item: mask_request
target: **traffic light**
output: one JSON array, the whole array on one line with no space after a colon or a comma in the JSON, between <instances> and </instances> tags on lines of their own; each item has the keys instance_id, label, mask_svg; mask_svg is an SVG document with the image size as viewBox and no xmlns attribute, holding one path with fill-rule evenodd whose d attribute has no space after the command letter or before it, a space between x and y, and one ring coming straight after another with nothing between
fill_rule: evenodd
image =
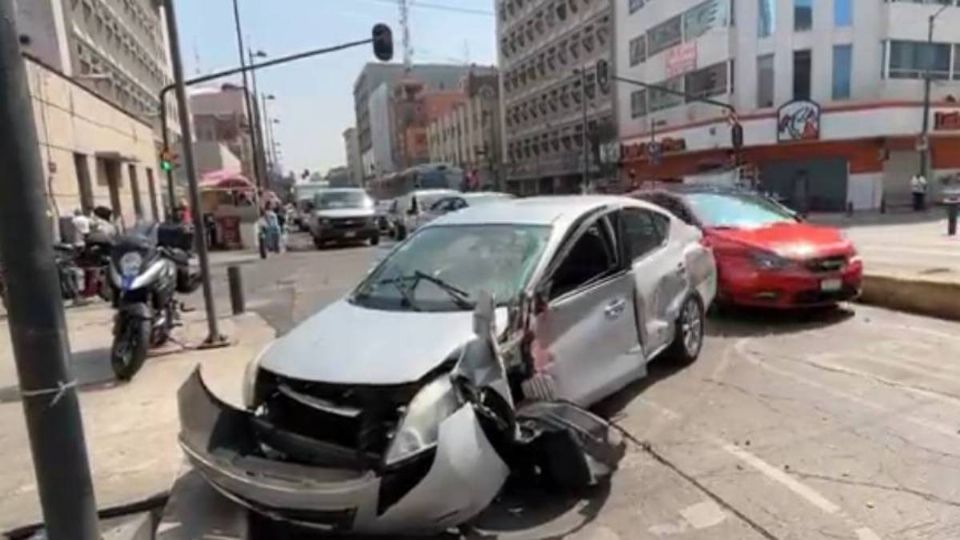
<instances>
[{"instance_id":1,"label":"traffic light","mask_svg":"<svg viewBox=\"0 0 960 540\"><path fill-rule=\"evenodd\" d=\"M610 82L609 63L604 59L597 60L596 69L596 74L598 85L605 94L608 91Z\"/></svg>"},{"instance_id":2,"label":"traffic light","mask_svg":"<svg viewBox=\"0 0 960 540\"><path fill-rule=\"evenodd\" d=\"M173 152L168 148L164 148L160 154L160 167L163 172L170 172L178 166L177 161L179 155Z\"/></svg>"},{"instance_id":3,"label":"traffic light","mask_svg":"<svg viewBox=\"0 0 960 540\"><path fill-rule=\"evenodd\" d=\"M373 26L372 35L372 39L374 55L379 61L390 61L393 57L394 49L392 32L389 26L385 24L379 23Z\"/></svg>"}]
</instances>

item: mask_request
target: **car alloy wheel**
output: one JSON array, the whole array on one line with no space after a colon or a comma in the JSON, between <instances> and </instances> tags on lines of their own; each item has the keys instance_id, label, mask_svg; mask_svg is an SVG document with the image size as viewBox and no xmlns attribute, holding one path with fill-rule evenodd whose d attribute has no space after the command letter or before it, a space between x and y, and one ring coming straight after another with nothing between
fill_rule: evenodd
<instances>
[{"instance_id":1,"label":"car alloy wheel","mask_svg":"<svg viewBox=\"0 0 960 540\"><path fill-rule=\"evenodd\" d=\"M681 314L680 325L683 345L688 356L693 357L698 356L702 344L703 336L703 317L702 308L696 298L690 297L685 303Z\"/></svg>"}]
</instances>

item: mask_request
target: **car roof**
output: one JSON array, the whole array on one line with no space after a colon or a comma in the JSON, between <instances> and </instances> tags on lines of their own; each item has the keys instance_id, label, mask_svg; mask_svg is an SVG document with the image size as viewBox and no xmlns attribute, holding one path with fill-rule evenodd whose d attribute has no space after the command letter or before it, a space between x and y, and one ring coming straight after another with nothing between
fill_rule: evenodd
<instances>
[{"instance_id":1,"label":"car roof","mask_svg":"<svg viewBox=\"0 0 960 540\"><path fill-rule=\"evenodd\" d=\"M472 192L468 193L463 193L462 196L464 199L489 198L499 198L508 199L516 197L512 194L499 192Z\"/></svg>"},{"instance_id":2,"label":"car roof","mask_svg":"<svg viewBox=\"0 0 960 540\"><path fill-rule=\"evenodd\" d=\"M460 195L460 192L452 189L420 189L409 192L408 195L452 195Z\"/></svg>"},{"instance_id":3,"label":"car roof","mask_svg":"<svg viewBox=\"0 0 960 540\"><path fill-rule=\"evenodd\" d=\"M313 195L318 195L330 193L344 193L361 192L366 193L365 189L358 187L343 187L341 188L326 188L318 191Z\"/></svg>"},{"instance_id":4,"label":"car roof","mask_svg":"<svg viewBox=\"0 0 960 540\"><path fill-rule=\"evenodd\" d=\"M652 209L662 213L662 209L647 202L620 196L598 195L566 195L564 196L546 196L517 199L507 199L488 204L468 207L457 212L449 213L432 222L427 226L467 225L478 224L503 224L556 226L566 226L575 221L583 214L612 205L631 206Z\"/></svg>"}]
</instances>

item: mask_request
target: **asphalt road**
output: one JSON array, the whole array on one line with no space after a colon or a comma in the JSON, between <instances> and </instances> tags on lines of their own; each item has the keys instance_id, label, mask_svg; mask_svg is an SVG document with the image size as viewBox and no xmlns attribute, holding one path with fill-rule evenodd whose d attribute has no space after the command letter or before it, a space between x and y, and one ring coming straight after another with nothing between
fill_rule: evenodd
<instances>
[{"instance_id":1,"label":"asphalt road","mask_svg":"<svg viewBox=\"0 0 960 540\"><path fill-rule=\"evenodd\" d=\"M648 376L598 407L636 440L609 487L578 497L549 493L535 486L513 486L464 536L473 539L521 539L562 538L606 540L648 538L707 539L960 539L960 325L851 304L839 310L804 314L740 313L711 318L706 345L698 362L680 371L655 361ZM282 333L320 307L345 293L387 248L354 247L339 249L298 251L245 266L247 303ZM217 278L216 289L226 309L225 279Z\"/></svg>"}]
</instances>

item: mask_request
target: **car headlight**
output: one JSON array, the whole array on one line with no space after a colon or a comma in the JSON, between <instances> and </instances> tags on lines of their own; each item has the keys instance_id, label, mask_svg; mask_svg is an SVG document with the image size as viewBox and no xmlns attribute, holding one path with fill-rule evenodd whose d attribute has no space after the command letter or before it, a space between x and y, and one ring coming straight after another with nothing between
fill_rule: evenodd
<instances>
[{"instance_id":1,"label":"car headlight","mask_svg":"<svg viewBox=\"0 0 960 540\"><path fill-rule=\"evenodd\" d=\"M124 254L119 261L120 270L122 277L134 277L139 274L143 261L142 257L139 252L132 251Z\"/></svg>"},{"instance_id":2,"label":"car headlight","mask_svg":"<svg viewBox=\"0 0 960 540\"><path fill-rule=\"evenodd\" d=\"M244 372L242 386L242 394L243 404L249 409L253 408L256 404L254 402L256 395L256 381L262 359L272 344L272 342L262 349L260 353L249 362L246 367Z\"/></svg>"},{"instance_id":3,"label":"car headlight","mask_svg":"<svg viewBox=\"0 0 960 540\"><path fill-rule=\"evenodd\" d=\"M754 251L750 253L750 258L757 267L764 270L778 270L786 268L792 265L792 261L791 260L771 252L761 251Z\"/></svg>"},{"instance_id":4,"label":"car headlight","mask_svg":"<svg viewBox=\"0 0 960 540\"><path fill-rule=\"evenodd\" d=\"M395 464L419 453L435 445L438 439L440 424L460 407L461 403L448 375L444 374L423 387L412 400L387 452L385 460L387 465Z\"/></svg>"}]
</instances>

